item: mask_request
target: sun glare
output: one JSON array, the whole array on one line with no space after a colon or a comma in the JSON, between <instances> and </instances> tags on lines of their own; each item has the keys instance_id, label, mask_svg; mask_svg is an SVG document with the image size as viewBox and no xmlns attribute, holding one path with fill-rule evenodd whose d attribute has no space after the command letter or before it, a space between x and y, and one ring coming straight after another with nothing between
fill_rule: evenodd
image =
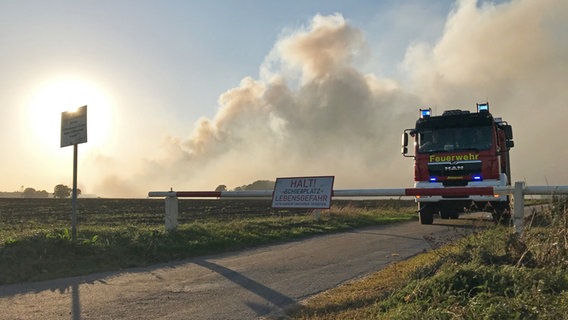
<instances>
[{"instance_id":1,"label":"sun glare","mask_svg":"<svg viewBox=\"0 0 568 320\"><path fill-rule=\"evenodd\" d=\"M87 104L87 124L88 146L94 146L102 144L109 137L112 126L112 118L111 105L106 95L94 84L75 78L66 78L43 84L33 93L29 101L27 111L27 122L35 136L42 145L49 147L59 147L61 131L61 113L65 111L73 111Z\"/></svg>"}]
</instances>

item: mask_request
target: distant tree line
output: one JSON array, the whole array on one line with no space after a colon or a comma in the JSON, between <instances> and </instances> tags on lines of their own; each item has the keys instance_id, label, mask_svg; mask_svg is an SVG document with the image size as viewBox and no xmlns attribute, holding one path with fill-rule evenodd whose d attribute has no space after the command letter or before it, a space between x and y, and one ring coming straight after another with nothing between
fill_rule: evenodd
<instances>
[{"instance_id":1,"label":"distant tree line","mask_svg":"<svg viewBox=\"0 0 568 320\"><path fill-rule=\"evenodd\" d=\"M52 195L45 190L37 190L31 187L24 188L23 185L21 191L9 192L0 192L0 197L11 198L48 198ZM59 198L63 199L66 198L70 198L72 194L72 188L62 184L60 184L54 187L53 198ZM79 195L81 194L81 190L77 188L77 194Z\"/></svg>"},{"instance_id":2,"label":"distant tree line","mask_svg":"<svg viewBox=\"0 0 568 320\"><path fill-rule=\"evenodd\" d=\"M26 187L22 193L22 197L27 198L47 198L49 197L49 193L47 191L43 190L37 190L33 188L29 187Z\"/></svg>"},{"instance_id":3,"label":"distant tree line","mask_svg":"<svg viewBox=\"0 0 568 320\"><path fill-rule=\"evenodd\" d=\"M263 180L258 180L250 184L241 186L234 188L233 192L234 191L240 191L261 190L270 190L274 189L275 183L275 181ZM220 185L214 190L219 192L222 191L229 191L226 185Z\"/></svg>"}]
</instances>

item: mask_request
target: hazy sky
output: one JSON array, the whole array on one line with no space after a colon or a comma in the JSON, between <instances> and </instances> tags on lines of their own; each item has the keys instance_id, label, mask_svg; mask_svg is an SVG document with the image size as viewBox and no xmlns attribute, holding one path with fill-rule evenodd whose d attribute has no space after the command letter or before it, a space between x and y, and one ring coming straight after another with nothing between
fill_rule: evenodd
<instances>
[{"instance_id":1,"label":"hazy sky","mask_svg":"<svg viewBox=\"0 0 568 320\"><path fill-rule=\"evenodd\" d=\"M57 183L72 185L73 147L59 148L61 112L88 104L89 142L79 145L79 186L84 193L110 197L145 197L149 190L211 190L222 183L232 188L261 179L305 175L335 175L335 188L411 187L412 183L412 160L400 156L400 133L414 124L420 107L431 106L436 111L459 108L474 110L476 102L490 101L492 113L505 119L513 126L516 145L511 154L513 180L524 180L530 185L568 185L568 152L564 131L568 118L568 0L456 1L389 0L385 1L229 1L60 1L4 0L0 2L0 151L0 191L18 191L23 186L52 192Z\"/></svg>"}]
</instances>

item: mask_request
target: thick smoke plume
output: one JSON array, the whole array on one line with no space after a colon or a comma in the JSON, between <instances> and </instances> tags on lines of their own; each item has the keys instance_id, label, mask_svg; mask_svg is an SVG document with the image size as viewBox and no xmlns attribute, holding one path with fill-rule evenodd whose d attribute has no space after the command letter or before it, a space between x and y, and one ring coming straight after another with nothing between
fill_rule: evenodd
<instances>
[{"instance_id":1,"label":"thick smoke plume","mask_svg":"<svg viewBox=\"0 0 568 320\"><path fill-rule=\"evenodd\" d=\"M568 2L561 0L521 0L497 5L466 0L458 2L448 17L444 31L436 43L415 43L409 47L400 67L401 79L386 79L374 74L366 74L356 68L356 63L368 49L364 34L349 24L341 15L315 16L309 25L279 39L261 67L261 79L248 77L219 97L219 112L211 119L200 119L187 139L169 138L164 142L161 157L145 164L140 175L130 178L108 177L102 185L115 184L131 191L134 187L128 181L147 181L139 192L142 196L149 190L173 186L177 189L212 189L222 183L232 188L260 179L274 179L279 176L334 175L337 188L399 187L412 186L412 161L400 156L400 135L403 129L412 127L422 106L431 106L438 113L445 109L462 108L472 110L477 102L489 101L493 115L501 116L514 126L516 147L512 150L513 178L533 184L568 184L568 169L564 163L568 156L563 130L565 126L568 76L568 40L566 32L568 17Z\"/></svg>"},{"instance_id":2,"label":"thick smoke plume","mask_svg":"<svg viewBox=\"0 0 568 320\"><path fill-rule=\"evenodd\" d=\"M408 49L404 65L408 75L412 78L412 91L426 103L440 107L470 105L477 101L490 100L493 115L501 116L513 126L516 146L511 152L513 180L518 181L524 180L531 185L554 184L568 184L568 169L564 160L568 155L568 150L563 129L566 125L568 93L568 35L565 31L568 25L568 2L560 0L546 0L542 1L524 0L496 5L485 3L480 8L475 0L459 1L455 10L449 15L443 35L435 45L418 44Z\"/></svg>"}]
</instances>

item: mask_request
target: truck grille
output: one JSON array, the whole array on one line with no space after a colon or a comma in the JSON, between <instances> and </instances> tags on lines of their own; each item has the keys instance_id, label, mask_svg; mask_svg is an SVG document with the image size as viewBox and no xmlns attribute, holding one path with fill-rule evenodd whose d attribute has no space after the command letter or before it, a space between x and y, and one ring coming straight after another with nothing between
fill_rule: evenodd
<instances>
[{"instance_id":1,"label":"truck grille","mask_svg":"<svg viewBox=\"0 0 568 320\"><path fill-rule=\"evenodd\" d=\"M460 176L480 174L482 165L481 161L477 160L472 161L465 161L443 162L436 162L428 163L429 176L442 176L446 177L455 176ZM451 181L452 183L456 181Z\"/></svg>"}]
</instances>

